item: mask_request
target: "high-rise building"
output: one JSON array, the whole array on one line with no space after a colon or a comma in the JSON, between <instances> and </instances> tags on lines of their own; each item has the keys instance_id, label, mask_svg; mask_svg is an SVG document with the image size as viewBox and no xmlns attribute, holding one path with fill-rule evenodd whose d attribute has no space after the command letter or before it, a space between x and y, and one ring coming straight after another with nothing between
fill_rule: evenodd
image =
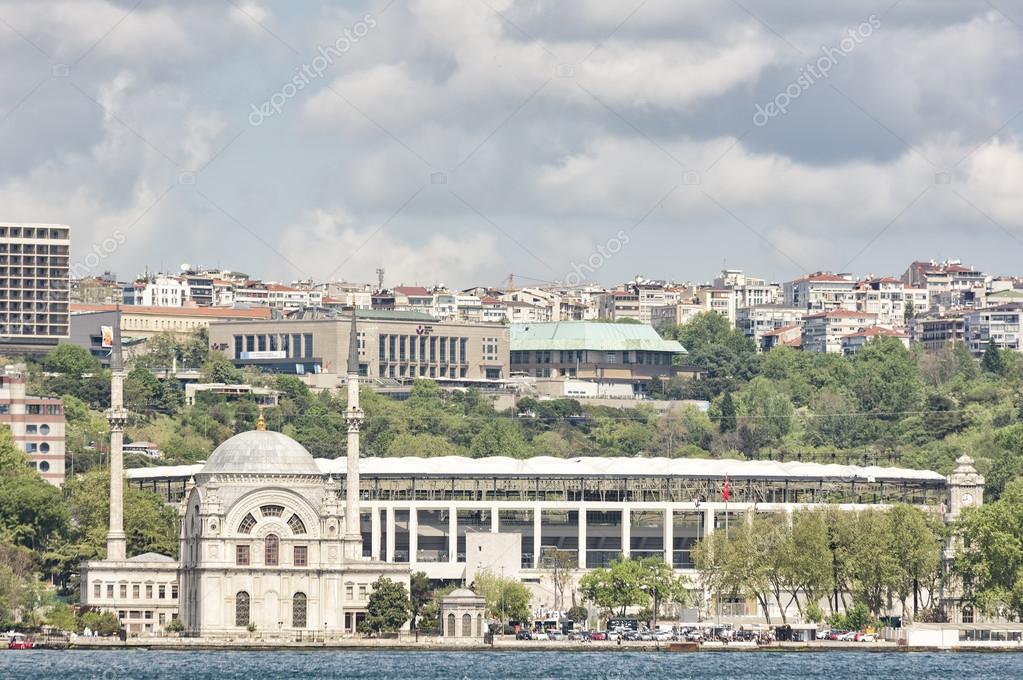
<instances>
[{"instance_id":1,"label":"high-rise building","mask_svg":"<svg viewBox=\"0 0 1023 680\"><path fill-rule=\"evenodd\" d=\"M69 291L70 287L69 264L70 242L69 227L65 225L0 223L0 339L3 353L39 353L47 351L69 335Z\"/></svg>"}]
</instances>

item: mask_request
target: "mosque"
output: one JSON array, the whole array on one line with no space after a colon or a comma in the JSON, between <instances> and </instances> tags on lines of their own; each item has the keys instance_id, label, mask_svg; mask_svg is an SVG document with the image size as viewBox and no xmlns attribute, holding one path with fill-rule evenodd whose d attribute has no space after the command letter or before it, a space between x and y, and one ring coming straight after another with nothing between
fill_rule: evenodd
<instances>
[{"instance_id":1,"label":"mosque","mask_svg":"<svg viewBox=\"0 0 1023 680\"><path fill-rule=\"evenodd\" d=\"M81 569L82 605L116 612L129 635L149 635L161 631L173 618L180 618L186 634L201 637L233 636L258 631L299 637L313 633L335 636L355 633L364 618L374 583L383 576L409 587L409 565L389 563L365 557L359 523L359 438L363 412L359 405L358 346L356 323L353 319L347 377L348 456L344 490L334 476L324 476L312 456L301 444L280 433L266 430L262 415L255 431L242 432L222 443L192 477L179 507L180 527L179 559L151 553L127 559L123 519L123 434L128 415L123 406L124 372L119 339L115 337L111 389L110 516L106 560L86 562Z\"/></svg>"}]
</instances>

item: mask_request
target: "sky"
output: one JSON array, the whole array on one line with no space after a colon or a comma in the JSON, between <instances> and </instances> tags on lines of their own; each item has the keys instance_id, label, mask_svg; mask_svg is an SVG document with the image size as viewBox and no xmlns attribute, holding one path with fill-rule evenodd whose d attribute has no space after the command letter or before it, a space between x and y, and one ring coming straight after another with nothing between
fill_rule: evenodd
<instances>
[{"instance_id":1,"label":"sky","mask_svg":"<svg viewBox=\"0 0 1023 680\"><path fill-rule=\"evenodd\" d=\"M114 272L123 279L148 270L176 271L183 264L230 268L269 280L372 281L383 267L386 285L500 286L512 272L520 284L555 282L611 284L636 277L704 281L726 266L779 282L816 270L900 275L912 260L956 258L995 274L1023 273L1023 87L1023 2L1006 0L830 0L811 10L788 0L375 0L360 2L240 0L0 0L0 221L70 224L76 274Z\"/></svg>"}]
</instances>

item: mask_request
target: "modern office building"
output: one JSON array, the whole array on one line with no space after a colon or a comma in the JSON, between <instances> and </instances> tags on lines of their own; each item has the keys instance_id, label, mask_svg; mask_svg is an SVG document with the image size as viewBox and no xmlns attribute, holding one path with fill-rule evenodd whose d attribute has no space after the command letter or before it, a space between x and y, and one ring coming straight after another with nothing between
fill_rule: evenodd
<instances>
[{"instance_id":1,"label":"modern office building","mask_svg":"<svg viewBox=\"0 0 1023 680\"><path fill-rule=\"evenodd\" d=\"M508 378L509 330L502 324L471 324L440 322L419 313L382 310L358 310L359 341L358 354L361 374L370 378L383 378L406 382L426 378L449 384L466 384L494 382ZM280 320L224 322L210 323L210 348L223 352L238 366L256 366L267 371L315 376L318 385L327 387L339 384L348 350L350 313Z\"/></svg>"},{"instance_id":2,"label":"modern office building","mask_svg":"<svg viewBox=\"0 0 1023 680\"><path fill-rule=\"evenodd\" d=\"M11 429L16 445L27 454L30 464L47 481L57 486L61 485L65 478L65 419L63 402L60 398L27 396L26 391L26 382L22 372L24 367L8 366L0 376L0 421Z\"/></svg>"},{"instance_id":3,"label":"modern office building","mask_svg":"<svg viewBox=\"0 0 1023 680\"><path fill-rule=\"evenodd\" d=\"M44 353L69 335L70 253L70 231L67 225L0 223L0 338L4 339L4 353Z\"/></svg>"}]
</instances>

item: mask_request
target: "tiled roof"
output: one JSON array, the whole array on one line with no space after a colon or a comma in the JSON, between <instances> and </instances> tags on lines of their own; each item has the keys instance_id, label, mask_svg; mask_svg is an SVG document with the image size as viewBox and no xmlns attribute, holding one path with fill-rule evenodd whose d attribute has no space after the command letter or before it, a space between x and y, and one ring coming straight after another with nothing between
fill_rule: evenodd
<instances>
[{"instance_id":1,"label":"tiled roof","mask_svg":"<svg viewBox=\"0 0 1023 680\"><path fill-rule=\"evenodd\" d=\"M409 296L430 296L431 292L424 287L418 286L399 286L394 288L394 292Z\"/></svg>"},{"instance_id":2,"label":"tiled roof","mask_svg":"<svg viewBox=\"0 0 1023 680\"><path fill-rule=\"evenodd\" d=\"M73 314L80 313L114 311L120 310L124 314L135 314L165 316L185 316L219 318L236 318L269 319L272 314L271 310L265 307L245 308L195 307L190 308L180 307L167 307L132 305L124 305L118 306L111 304L98 304L72 303L69 310Z\"/></svg>"},{"instance_id":3,"label":"tiled roof","mask_svg":"<svg viewBox=\"0 0 1023 680\"><path fill-rule=\"evenodd\" d=\"M874 318L878 314L848 310L840 308L830 310L816 313L805 317L805 319L826 318Z\"/></svg>"}]
</instances>

